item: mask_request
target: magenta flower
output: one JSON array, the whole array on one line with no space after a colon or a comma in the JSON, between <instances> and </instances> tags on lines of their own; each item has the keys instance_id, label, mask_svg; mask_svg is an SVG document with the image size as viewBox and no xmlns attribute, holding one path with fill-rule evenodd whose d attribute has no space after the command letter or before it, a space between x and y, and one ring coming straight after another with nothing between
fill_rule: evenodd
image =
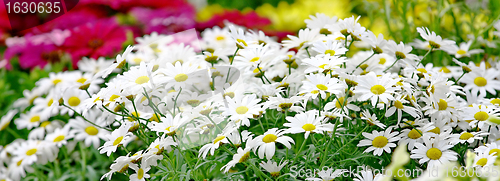
<instances>
[{"instance_id":1,"label":"magenta flower","mask_svg":"<svg viewBox=\"0 0 500 181\"><path fill-rule=\"evenodd\" d=\"M72 57L73 65L76 67L78 61L84 56L89 57L96 59L101 56L106 57L114 56L117 53L122 49L122 45L126 40L126 28L120 26L112 19L104 19L94 23L90 23L76 27L71 30L71 36L66 39L62 47L66 51L70 53Z\"/></svg>"},{"instance_id":2,"label":"magenta flower","mask_svg":"<svg viewBox=\"0 0 500 181\"><path fill-rule=\"evenodd\" d=\"M15 56L19 56L19 64L21 68L25 69L29 69L39 66L37 67L43 68L47 63L52 62L56 62L60 61L61 53L59 49L55 45L51 44L41 44L35 45L29 42L24 45L16 45L8 48L5 52L5 59L9 60Z\"/></svg>"}]
</instances>

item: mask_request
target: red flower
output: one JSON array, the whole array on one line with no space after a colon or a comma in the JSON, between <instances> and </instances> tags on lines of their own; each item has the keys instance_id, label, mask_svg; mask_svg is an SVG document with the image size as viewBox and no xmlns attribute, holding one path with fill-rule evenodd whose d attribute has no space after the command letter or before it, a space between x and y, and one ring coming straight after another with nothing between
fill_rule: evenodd
<instances>
[{"instance_id":1,"label":"red flower","mask_svg":"<svg viewBox=\"0 0 500 181\"><path fill-rule=\"evenodd\" d=\"M76 27L71 31L71 36L66 39L63 45L63 49L68 52L72 55L73 64L76 68L77 63L82 57L86 56L97 59L99 57L113 56L122 49L122 45L126 40L126 28L119 26L114 20L110 19L102 20L92 23L90 23Z\"/></svg>"},{"instance_id":2,"label":"red flower","mask_svg":"<svg viewBox=\"0 0 500 181\"><path fill-rule=\"evenodd\" d=\"M35 45L31 43L27 43L26 45L16 45L8 48L5 52L5 59L9 60L15 56L19 56L19 64L21 68L25 69L37 67L43 68L47 63L52 62L56 62L60 61L61 53L55 45L51 44L41 44Z\"/></svg>"},{"instance_id":3,"label":"red flower","mask_svg":"<svg viewBox=\"0 0 500 181\"><path fill-rule=\"evenodd\" d=\"M214 26L224 27L224 21L226 20L235 24L238 25L246 27L250 29L264 29L264 27L272 23L271 22L268 18L261 17L254 12L255 11L246 12L248 13L243 13L237 10L227 10L221 14L217 14L213 16L210 20L204 22L200 22L197 27L197 29L202 30L207 28L211 28Z\"/></svg>"}]
</instances>

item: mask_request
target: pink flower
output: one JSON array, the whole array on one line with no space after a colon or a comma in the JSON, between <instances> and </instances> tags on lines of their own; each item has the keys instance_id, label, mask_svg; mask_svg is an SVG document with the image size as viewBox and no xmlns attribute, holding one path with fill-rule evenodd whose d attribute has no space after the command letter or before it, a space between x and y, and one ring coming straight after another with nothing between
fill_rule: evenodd
<instances>
[{"instance_id":1,"label":"pink flower","mask_svg":"<svg viewBox=\"0 0 500 181\"><path fill-rule=\"evenodd\" d=\"M56 62L60 61L61 53L59 49L55 45L51 44L41 44L35 45L29 42L24 45L16 45L8 48L5 52L5 59L9 60L15 56L19 56L19 64L21 68L25 69L37 67L43 68L47 63L52 62ZM5 65L10 67L10 64Z\"/></svg>"},{"instance_id":2,"label":"pink flower","mask_svg":"<svg viewBox=\"0 0 500 181\"><path fill-rule=\"evenodd\" d=\"M136 18L138 22L144 25L144 31L147 35L153 32L157 32L161 34L170 34L196 27L194 19L195 11L193 7L188 4L186 4L182 6L172 7L166 7L157 9L153 9L141 7L137 7L130 9L129 13Z\"/></svg>"},{"instance_id":3,"label":"pink flower","mask_svg":"<svg viewBox=\"0 0 500 181\"><path fill-rule=\"evenodd\" d=\"M65 51L69 52L72 56L73 64L76 68L77 63L81 58L85 56L90 57L96 59L99 57L113 56L117 53L122 49L122 45L126 40L126 28L120 26L112 19L104 19L94 23L90 23L76 27L71 30L71 36L66 39L62 47Z\"/></svg>"},{"instance_id":4,"label":"pink flower","mask_svg":"<svg viewBox=\"0 0 500 181\"><path fill-rule=\"evenodd\" d=\"M221 14L217 14L213 16L210 20L203 22L201 22L197 25L197 29L203 29L210 28L214 26L224 27L224 21L226 20L235 24L238 25L246 27L250 29L262 29L266 26L271 24L271 22L268 18L261 17L254 12L255 11L246 12L248 13L243 13L237 10L227 10Z\"/></svg>"}]
</instances>

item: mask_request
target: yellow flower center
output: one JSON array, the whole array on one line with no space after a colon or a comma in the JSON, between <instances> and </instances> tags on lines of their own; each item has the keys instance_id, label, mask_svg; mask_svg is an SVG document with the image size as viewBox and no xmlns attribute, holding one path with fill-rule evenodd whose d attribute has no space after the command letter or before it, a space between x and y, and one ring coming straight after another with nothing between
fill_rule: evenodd
<instances>
[{"instance_id":1,"label":"yellow flower center","mask_svg":"<svg viewBox=\"0 0 500 181\"><path fill-rule=\"evenodd\" d=\"M492 100L491 99L490 103L496 105L500 105L500 99L498 98L496 98Z\"/></svg>"},{"instance_id":2,"label":"yellow flower center","mask_svg":"<svg viewBox=\"0 0 500 181\"><path fill-rule=\"evenodd\" d=\"M115 146L119 144L120 144L123 139L123 136L119 136L121 137L116 138L113 143L113 146Z\"/></svg>"},{"instance_id":3,"label":"yellow flower center","mask_svg":"<svg viewBox=\"0 0 500 181\"><path fill-rule=\"evenodd\" d=\"M187 80L188 78L188 76L186 74L182 73L181 74L177 74L174 78L177 82L183 82Z\"/></svg>"},{"instance_id":4,"label":"yellow flower center","mask_svg":"<svg viewBox=\"0 0 500 181\"><path fill-rule=\"evenodd\" d=\"M374 138L372 142L372 144L373 146L378 148L382 148L386 146L388 142L388 139L386 137L382 136L378 136Z\"/></svg>"},{"instance_id":5,"label":"yellow flower center","mask_svg":"<svg viewBox=\"0 0 500 181\"><path fill-rule=\"evenodd\" d=\"M447 104L446 100L442 99L440 99L438 103L438 109L439 111L446 110L448 108L448 104Z\"/></svg>"},{"instance_id":6,"label":"yellow flower center","mask_svg":"<svg viewBox=\"0 0 500 181\"><path fill-rule=\"evenodd\" d=\"M133 62L137 64L140 64L142 61L142 59L138 57L137 57L133 59Z\"/></svg>"},{"instance_id":7,"label":"yellow flower center","mask_svg":"<svg viewBox=\"0 0 500 181\"><path fill-rule=\"evenodd\" d=\"M398 109L404 109L404 107L401 101L397 100L394 102L394 106Z\"/></svg>"},{"instance_id":8,"label":"yellow flower center","mask_svg":"<svg viewBox=\"0 0 500 181\"><path fill-rule=\"evenodd\" d=\"M120 96L113 94L114 95L110 96L109 101L116 101L114 100L120 97Z\"/></svg>"},{"instance_id":9,"label":"yellow flower center","mask_svg":"<svg viewBox=\"0 0 500 181\"><path fill-rule=\"evenodd\" d=\"M248 110L249 109L245 106L241 106L236 108L236 113L241 114L245 114Z\"/></svg>"},{"instance_id":10,"label":"yellow flower center","mask_svg":"<svg viewBox=\"0 0 500 181\"><path fill-rule=\"evenodd\" d=\"M224 136L220 135L222 136L217 136L214 140L213 144L215 144L224 139L226 137Z\"/></svg>"},{"instance_id":11,"label":"yellow flower center","mask_svg":"<svg viewBox=\"0 0 500 181\"><path fill-rule=\"evenodd\" d=\"M60 79L55 79L52 81L54 85L58 85L57 84L63 81Z\"/></svg>"},{"instance_id":12,"label":"yellow flower center","mask_svg":"<svg viewBox=\"0 0 500 181\"><path fill-rule=\"evenodd\" d=\"M217 35L219 36L216 36L216 40L219 41L221 41L225 39L225 37L221 35Z\"/></svg>"},{"instance_id":13,"label":"yellow flower center","mask_svg":"<svg viewBox=\"0 0 500 181\"><path fill-rule=\"evenodd\" d=\"M328 89L328 87L322 84L318 84L315 86L319 89L324 91Z\"/></svg>"},{"instance_id":14,"label":"yellow flower center","mask_svg":"<svg viewBox=\"0 0 500 181\"><path fill-rule=\"evenodd\" d=\"M86 82L87 80L88 79L81 77L83 78L79 78L77 81L77 82L82 84Z\"/></svg>"},{"instance_id":15,"label":"yellow flower center","mask_svg":"<svg viewBox=\"0 0 500 181\"><path fill-rule=\"evenodd\" d=\"M142 84L146 83L150 80L149 77L145 76L141 76L139 77L135 80L136 85L137 84Z\"/></svg>"},{"instance_id":16,"label":"yellow flower center","mask_svg":"<svg viewBox=\"0 0 500 181\"><path fill-rule=\"evenodd\" d=\"M21 166L23 160L22 159L17 162L17 166Z\"/></svg>"},{"instance_id":17,"label":"yellow flower center","mask_svg":"<svg viewBox=\"0 0 500 181\"><path fill-rule=\"evenodd\" d=\"M53 104L54 100L52 98L48 101L47 106L49 107Z\"/></svg>"},{"instance_id":18,"label":"yellow flower center","mask_svg":"<svg viewBox=\"0 0 500 181\"><path fill-rule=\"evenodd\" d=\"M465 55L467 52L464 50L461 49L457 51L457 54L461 55Z\"/></svg>"},{"instance_id":19,"label":"yellow flower center","mask_svg":"<svg viewBox=\"0 0 500 181\"><path fill-rule=\"evenodd\" d=\"M80 101L79 97L73 96L68 99L68 104L73 107L75 107L79 105L81 101Z\"/></svg>"},{"instance_id":20,"label":"yellow flower center","mask_svg":"<svg viewBox=\"0 0 500 181\"><path fill-rule=\"evenodd\" d=\"M488 113L487 113L483 111L480 111L474 114L474 118L479 121L484 121L488 119L489 117Z\"/></svg>"},{"instance_id":21,"label":"yellow flower center","mask_svg":"<svg viewBox=\"0 0 500 181\"><path fill-rule=\"evenodd\" d=\"M466 132L465 132L461 134L459 138L459 139L463 140L467 140L473 137L473 134Z\"/></svg>"},{"instance_id":22,"label":"yellow flower center","mask_svg":"<svg viewBox=\"0 0 500 181\"><path fill-rule=\"evenodd\" d=\"M417 139L421 137L422 135L418 130L414 129L413 129L408 133L408 137L412 139Z\"/></svg>"},{"instance_id":23,"label":"yellow flower center","mask_svg":"<svg viewBox=\"0 0 500 181\"><path fill-rule=\"evenodd\" d=\"M241 39L237 39L236 41L244 45L244 46L248 46L248 45L245 41Z\"/></svg>"},{"instance_id":24,"label":"yellow flower center","mask_svg":"<svg viewBox=\"0 0 500 181\"><path fill-rule=\"evenodd\" d=\"M387 90L381 85L375 85L370 89L372 93L378 95L382 94Z\"/></svg>"},{"instance_id":25,"label":"yellow flower center","mask_svg":"<svg viewBox=\"0 0 500 181\"><path fill-rule=\"evenodd\" d=\"M316 129L315 125L308 123L302 126L302 128L306 131L312 131Z\"/></svg>"},{"instance_id":26,"label":"yellow flower center","mask_svg":"<svg viewBox=\"0 0 500 181\"><path fill-rule=\"evenodd\" d=\"M380 58L378 63L382 65L386 63L386 59L384 58Z\"/></svg>"},{"instance_id":27,"label":"yellow flower center","mask_svg":"<svg viewBox=\"0 0 500 181\"><path fill-rule=\"evenodd\" d=\"M341 107L342 109L345 99L345 97L339 97L335 103L336 108L340 109Z\"/></svg>"},{"instance_id":28,"label":"yellow flower center","mask_svg":"<svg viewBox=\"0 0 500 181\"><path fill-rule=\"evenodd\" d=\"M491 149L488 154L490 155L493 154L494 156L498 156L499 152L500 154L500 149L496 148L492 149Z\"/></svg>"},{"instance_id":29,"label":"yellow flower center","mask_svg":"<svg viewBox=\"0 0 500 181\"><path fill-rule=\"evenodd\" d=\"M475 83L478 87L482 87L486 85L487 84L487 80L485 78L481 77L476 77L474 80L474 85Z\"/></svg>"},{"instance_id":30,"label":"yellow flower center","mask_svg":"<svg viewBox=\"0 0 500 181\"><path fill-rule=\"evenodd\" d=\"M259 61L260 58L259 57L255 57L251 59L250 62L255 62Z\"/></svg>"},{"instance_id":31,"label":"yellow flower center","mask_svg":"<svg viewBox=\"0 0 500 181\"><path fill-rule=\"evenodd\" d=\"M430 148L426 153L427 157L432 160L439 160L437 159L441 158L442 154L441 150L440 150L436 148Z\"/></svg>"},{"instance_id":32,"label":"yellow flower center","mask_svg":"<svg viewBox=\"0 0 500 181\"><path fill-rule=\"evenodd\" d=\"M39 122L40 120L40 116L37 115L33 116L30 120L30 122L34 123L35 122Z\"/></svg>"},{"instance_id":33,"label":"yellow flower center","mask_svg":"<svg viewBox=\"0 0 500 181\"><path fill-rule=\"evenodd\" d=\"M144 170L141 168L140 167L137 173L137 177L139 180L143 178L144 174Z\"/></svg>"},{"instance_id":34,"label":"yellow flower center","mask_svg":"<svg viewBox=\"0 0 500 181\"><path fill-rule=\"evenodd\" d=\"M399 59L405 59L406 57L406 55L402 52L396 51L395 54L396 58Z\"/></svg>"},{"instance_id":35,"label":"yellow flower center","mask_svg":"<svg viewBox=\"0 0 500 181\"><path fill-rule=\"evenodd\" d=\"M64 140L65 138L65 136L64 135L60 135L56 137L53 141L54 142L59 142Z\"/></svg>"},{"instance_id":36,"label":"yellow flower center","mask_svg":"<svg viewBox=\"0 0 500 181\"><path fill-rule=\"evenodd\" d=\"M44 128L52 122L49 121L45 121L41 123L40 126L40 127L44 127Z\"/></svg>"},{"instance_id":37,"label":"yellow flower center","mask_svg":"<svg viewBox=\"0 0 500 181\"><path fill-rule=\"evenodd\" d=\"M239 163L245 162L249 157L250 156L250 152L247 152L240 158Z\"/></svg>"},{"instance_id":38,"label":"yellow flower center","mask_svg":"<svg viewBox=\"0 0 500 181\"><path fill-rule=\"evenodd\" d=\"M97 135L99 131L98 130L98 129L93 126L87 126L89 127L85 128L85 132L89 135Z\"/></svg>"},{"instance_id":39,"label":"yellow flower center","mask_svg":"<svg viewBox=\"0 0 500 181\"><path fill-rule=\"evenodd\" d=\"M488 160L486 159L488 158L483 158L479 159L476 163L477 165L484 166L486 165Z\"/></svg>"},{"instance_id":40,"label":"yellow flower center","mask_svg":"<svg viewBox=\"0 0 500 181\"><path fill-rule=\"evenodd\" d=\"M37 151L37 149L35 148L31 149L29 149L26 153L27 156L30 156L36 153Z\"/></svg>"},{"instance_id":41,"label":"yellow flower center","mask_svg":"<svg viewBox=\"0 0 500 181\"><path fill-rule=\"evenodd\" d=\"M440 128L439 127L435 127L434 129L427 131L430 132L437 134L440 134Z\"/></svg>"},{"instance_id":42,"label":"yellow flower center","mask_svg":"<svg viewBox=\"0 0 500 181\"><path fill-rule=\"evenodd\" d=\"M438 71L440 72L447 73L451 73L451 72L447 67L443 67Z\"/></svg>"},{"instance_id":43,"label":"yellow flower center","mask_svg":"<svg viewBox=\"0 0 500 181\"><path fill-rule=\"evenodd\" d=\"M262 138L262 141L266 143L275 142L275 141L277 138L277 136L273 134L268 134Z\"/></svg>"},{"instance_id":44,"label":"yellow flower center","mask_svg":"<svg viewBox=\"0 0 500 181\"><path fill-rule=\"evenodd\" d=\"M335 55L335 51L333 50L326 50L324 54L330 54L330 56L334 56Z\"/></svg>"}]
</instances>

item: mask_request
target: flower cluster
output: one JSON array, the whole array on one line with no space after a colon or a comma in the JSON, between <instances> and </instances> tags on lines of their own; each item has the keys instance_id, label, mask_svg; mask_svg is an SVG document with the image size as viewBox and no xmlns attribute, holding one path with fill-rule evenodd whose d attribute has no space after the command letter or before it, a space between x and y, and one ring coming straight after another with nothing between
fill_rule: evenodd
<instances>
[{"instance_id":1,"label":"flower cluster","mask_svg":"<svg viewBox=\"0 0 500 181\"><path fill-rule=\"evenodd\" d=\"M55 73L39 81L35 89L25 92L25 97L16 102L17 109L1 119L0 127L4 129L19 111L20 117L14 120L17 129L31 129L28 140L19 139L1 149L1 173L16 181L33 170L31 164L43 164L54 161L60 149L76 142L98 150L102 154L116 158L110 168L102 177L110 179L116 174L126 174L131 180L188 178L201 179L219 177L230 179L267 179L289 177L289 171L281 169L293 166L318 168L347 166L346 159L364 166L393 168L396 164L387 157L398 145L406 147L415 168L430 169L454 161L479 169L493 165L499 151L500 99L496 98L500 89L500 62L491 56L478 63L461 63L465 58L482 51L470 50L471 42L457 46L455 41L444 39L426 28L417 28L423 40L419 43L426 54L420 57L410 44L398 43L375 34L360 25L355 17L340 19L318 14L305 22L309 26L280 43L260 31L246 30L233 24L225 28L216 27L203 31L200 41L201 53L190 45L172 43L172 37L154 33L137 39L138 44L129 47L113 61L102 58L97 60L85 59L79 62L81 70ZM437 51L448 53L458 66L435 67L421 62ZM337 171L329 170L306 178L329 180L342 175ZM476 155L472 166L464 158L466 149L474 149ZM368 178L371 173L363 173L358 179ZM184 176L171 174L178 171Z\"/></svg>"}]
</instances>

